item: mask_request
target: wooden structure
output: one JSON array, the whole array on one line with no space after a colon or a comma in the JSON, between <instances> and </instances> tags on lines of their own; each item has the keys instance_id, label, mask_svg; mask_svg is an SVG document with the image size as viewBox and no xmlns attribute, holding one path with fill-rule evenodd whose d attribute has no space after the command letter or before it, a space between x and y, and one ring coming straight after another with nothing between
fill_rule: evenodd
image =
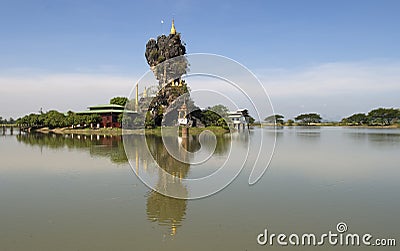
<instances>
[{"instance_id":1,"label":"wooden structure","mask_svg":"<svg viewBox=\"0 0 400 251\"><path fill-rule=\"evenodd\" d=\"M24 128L19 125L13 124L4 124L2 125L1 126L1 133L2 135L6 135L7 133L7 131L9 131L9 135L13 135L14 134L14 130L18 130L18 134L21 134L24 129Z\"/></svg>"},{"instance_id":2,"label":"wooden structure","mask_svg":"<svg viewBox=\"0 0 400 251\"><path fill-rule=\"evenodd\" d=\"M133 111L124 111L125 107L123 106L112 104L103 104L105 105L101 105L91 106L87 108L90 110L84 111L76 112L76 114L81 115L85 115L96 114L100 116L101 116L102 120L100 122L97 126L98 127L111 127L111 128L115 127L119 128L123 126L122 125L118 120L118 116L124 113L129 114L133 116L137 114L137 112Z\"/></svg>"}]
</instances>

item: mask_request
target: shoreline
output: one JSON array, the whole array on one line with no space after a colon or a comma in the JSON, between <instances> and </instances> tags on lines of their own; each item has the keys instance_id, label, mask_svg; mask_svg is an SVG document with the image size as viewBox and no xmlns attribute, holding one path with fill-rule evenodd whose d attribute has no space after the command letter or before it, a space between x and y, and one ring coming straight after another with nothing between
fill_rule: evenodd
<instances>
[{"instance_id":1,"label":"shoreline","mask_svg":"<svg viewBox=\"0 0 400 251\"><path fill-rule=\"evenodd\" d=\"M325 124L317 125L319 124L315 125L290 125L292 126L286 125L275 125L277 126L271 125L261 125L263 126L257 125L251 125L254 127L261 127L259 128L268 127L286 127L288 128L305 127L311 128L316 127L333 127L352 128L356 128L375 129L400 129L400 124L396 125L397 124L385 126L379 126L359 125L342 125L336 124L338 125L332 124Z\"/></svg>"},{"instance_id":2,"label":"shoreline","mask_svg":"<svg viewBox=\"0 0 400 251\"><path fill-rule=\"evenodd\" d=\"M33 130L34 133L53 134L57 134L64 135L68 134L87 135L103 135L112 136L133 135L161 135L161 129L160 127L152 129L132 129L112 128L108 128L92 129L88 128L84 129L59 128L51 129L47 128L42 128ZM208 130L212 132L217 135L221 135L225 134L230 131L221 127L207 127L205 128L190 128L190 135L198 135L204 131Z\"/></svg>"},{"instance_id":3,"label":"shoreline","mask_svg":"<svg viewBox=\"0 0 400 251\"><path fill-rule=\"evenodd\" d=\"M48 134L50 133L63 135L67 134L88 135L103 135L110 136L133 135L161 135L161 127L151 129L133 129L111 128L89 129L91 128L82 129L60 128L55 128L53 129L45 128L36 129L32 132L39 133ZM293 125L291 126L275 126L278 128L283 128L281 127L290 128L307 127L311 128L322 127L339 127L344 128L377 129L400 129L400 125L378 126L360 126L338 125L315 125L307 126ZM222 135L230 132L229 130L221 127L212 127L198 128L194 127L190 129L190 135L198 135L204 131L208 130L212 132L217 135ZM251 127L266 128L274 128L274 125L268 126L264 126L254 125Z\"/></svg>"}]
</instances>

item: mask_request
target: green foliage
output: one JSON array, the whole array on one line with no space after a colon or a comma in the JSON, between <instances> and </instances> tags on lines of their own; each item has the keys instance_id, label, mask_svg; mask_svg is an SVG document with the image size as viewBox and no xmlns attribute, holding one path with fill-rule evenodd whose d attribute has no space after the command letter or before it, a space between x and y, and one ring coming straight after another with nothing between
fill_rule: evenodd
<instances>
[{"instance_id":1,"label":"green foliage","mask_svg":"<svg viewBox=\"0 0 400 251\"><path fill-rule=\"evenodd\" d=\"M130 101L129 99L126 103L126 109L129 110L136 110L135 101L135 99L131 99Z\"/></svg>"},{"instance_id":2,"label":"green foliage","mask_svg":"<svg viewBox=\"0 0 400 251\"><path fill-rule=\"evenodd\" d=\"M132 128L133 124L132 119L130 116L123 116L121 113L118 118L118 122L121 123L124 128Z\"/></svg>"},{"instance_id":3,"label":"green foliage","mask_svg":"<svg viewBox=\"0 0 400 251\"><path fill-rule=\"evenodd\" d=\"M294 124L294 120L290 119L287 120L287 125L290 126L292 126Z\"/></svg>"},{"instance_id":4,"label":"green foliage","mask_svg":"<svg viewBox=\"0 0 400 251\"><path fill-rule=\"evenodd\" d=\"M212 126L216 126L227 127L227 125L226 121L229 109L223 105L219 104L212 107L209 107L201 112L200 117L201 122L207 127Z\"/></svg>"},{"instance_id":5,"label":"green foliage","mask_svg":"<svg viewBox=\"0 0 400 251\"><path fill-rule=\"evenodd\" d=\"M228 126L224 118L219 118L216 123L217 126L225 128L228 128Z\"/></svg>"},{"instance_id":6,"label":"green foliage","mask_svg":"<svg viewBox=\"0 0 400 251\"><path fill-rule=\"evenodd\" d=\"M219 115L215 112L211 110L206 110L202 112L202 122L203 122L205 126L216 126L217 122L221 117L220 115Z\"/></svg>"},{"instance_id":7,"label":"green foliage","mask_svg":"<svg viewBox=\"0 0 400 251\"><path fill-rule=\"evenodd\" d=\"M313 123L320 123L322 119L320 115L316 113L310 113L306 114L302 114L296 117L295 116L295 120L300 122L300 124L305 125L311 125Z\"/></svg>"},{"instance_id":8,"label":"green foliage","mask_svg":"<svg viewBox=\"0 0 400 251\"><path fill-rule=\"evenodd\" d=\"M122 123L123 122L123 118L124 116L122 113L118 115L117 120L118 123Z\"/></svg>"},{"instance_id":9,"label":"green foliage","mask_svg":"<svg viewBox=\"0 0 400 251\"><path fill-rule=\"evenodd\" d=\"M347 118L342 119L342 121L340 122L353 125L363 125L368 123L368 117L363 113L356 113L358 114L353 114L353 115Z\"/></svg>"},{"instance_id":10,"label":"green foliage","mask_svg":"<svg viewBox=\"0 0 400 251\"><path fill-rule=\"evenodd\" d=\"M382 125L384 126L394 124L398 121L400 120L400 109L396 109L392 108L389 109L385 108L379 108L373 110L369 112L367 116L369 125Z\"/></svg>"},{"instance_id":11,"label":"green foliage","mask_svg":"<svg viewBox=\"0 0 400 251\"><path fill-rule=\"evenodd\" d=\"M133 118L133 117L128 114L123 115L122 113L118 118L118 122L122 124L122 125L125 129L142 128L143 128L143 120L144 120L143 116L137 116ZM150 128L154 128L152 127L154 126L152 122L150 122L150 118L148 116L149 126Z\"/></svg>"},{"instance_id":12,"label":"green foliage","mask_svg":"<svg viewBox=\"0 0 400 251\"><path fill-rule=\"evenodd\" d=\"M120 105L121 106L125 106L128 101L128 98L126 97L115 97L110 100L110 104Z\"/></svg>"},{"instance_id":13,"label":"green foliage","mask_svg":"<svg viewBox=\"0 0 400 251\"><path fill-rule=\"evenodd\" d=\"M10 120L4 119L3 119L0 115L0 124L14 124L17 122L11 117L8 119Z\"/></svg>"},{"instance_id":14,"label":"green foliage","mask_svg":"<svg viewBox=\"0 0 400 251\"><path fill-rule=\"evenodd\" d=\"M366 115L362 113L360 113L354 114L346 118L343 118L341 122L344 124L349 125L359 125L380 126L384 126L393 125L399 122L400 120L400 109L390 108L378 108L373 110L372 110Z\"/></svg>"},{"instance_id":15,"label":"green foliage","mask_svg":"<svg viewBox=\"0 0 400 251\"><path fill-rule=\"evenodd\" d=\"M155 128L155 122L153 117L151 113L149 111L146 113L145 120L145 127L148 128Z\"/></svg>"},{"instance_id":16,"label":"green foliage","mask_svg":"<svg viewBox=\"0 0 400 251\"><path fill-rule=\"evenodd\" d=\"M269 116L264 119L265 122L270 123L283 124L284 120L283 121L284 116L279 114L276 114Z\"/></svg>"},{"instance_id":17,"label":"green foliage","mask_svg":"<svg viewBox=\"0 0 400 251\"><path fill-rule=\"evenodd\" d=\"M249 124L254 124L255 120L252 116L248 115L248 120Z\"/></svg>"},{"instance_id":18,"label":"green foliage","mask_svg":"<svg viewBox=\"0 0 400 251\"><path fill-rule=\"evenodd\" d=\"M96 114L84 115L78 115L70 111L66 115L57 111L53 110L46 113L36 114L33 113L20 118L16 121L17 124L29 126L34 127L43 127L56 128L63 127L80 125L82 126L86 124L88 126L92 124L98 124L101 120L101 116Z\"/></svg>"},{"instance_id":19,"label":"green foliage","mask_svg":"<svg viewBox=\"0 0 400 251\"><path fill-rule=\"evenodd\" d=\"M207 108L207 109L212 111L216 113L222 117L225 117L226 118L228 114L229 110L226 106L219 104L220 105L216 105L212 107Z\"/></svg>"},{"instance_id":20,"label":"green foliage","mask_svg":"<svg viewBox=\"0 0 400 251\"><path fill-rule=\"evenodd\" d=\"M66 120L66 116L63 114L54 110L47 112L42 121L41 119L40 122L41 123L48 126L50 128L63 127L67 125ZM39 115L39 118L44 115L40 114L42 115Z\"/></svg>"}]
</instances>

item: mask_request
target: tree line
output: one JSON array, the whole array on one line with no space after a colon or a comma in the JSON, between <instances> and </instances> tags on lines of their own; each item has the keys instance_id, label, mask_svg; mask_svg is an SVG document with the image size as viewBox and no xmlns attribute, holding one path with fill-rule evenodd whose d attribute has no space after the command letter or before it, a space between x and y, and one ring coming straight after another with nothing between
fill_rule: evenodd
<instances>
[{"instance_id":1,"label":"tree line","mask_svg":"<svg viewBox=\"0 0 400 251\"><path fill-rule=\"evenodd\" d=\"M341 123L349 125L357 125L380 126L387 126L396 124L400 123L400 109L390 108L379 108L370 111L367 114L363 113L357 113L350 116L342 119Z\"/></svg>"},{"instance_id":2,"label":"tree line","mask_svg":"<svg viewBox=\"0 0 400 251\"><path fill-rule=\"evenodd\" d=\"M42 112L39 114L32 113L21 118L17 119L16 123L20 125L32 127L48 127L52 129L57 128L71 126L87 126L99 123L101 120L101 116L96 114L84 115L79 115L75 113L70 111L65 114L54 110L52 110L45 113Z\"/></svg>"},{"instance_id":3,"label":"tree line","mask_svg":"<svg viewBox=\"0 0 400 251\"><path fill-rule=\"evenodd\" d=\"M0 116L0 124L15 124L16 121L11 117L7 120L7 119L4 118L4 120L2 116Z\"/></svg>"},{"instance_id":4,"label":"tree line","mask_svg":"<svg viewBox=\"0 0 400 251\"><path fill-rule=\"evenodd\" d=\"M335 122L334 125L359 126L365 125L368 126L388 126L393 125L400 124L400 109L392 108L379 108L369 111L367 114L363 113L357 113L343 119L339 122ZM280 114L271 115L265 118L263 122L279 125L286 125L290 126L296 123L299 125L307 125L320 124L322 120L321 114L316 113L304 113L306 114L301 114L295 117L294 120L288 119L285 123L284 116Z\"/></svg>"},{"instance_id":5,"label":"tree line","mask_svg":"<svg viewBox=\"0 0 400 251\"><path fill-rule=\"evenodd\" d=\"M311 125L321 123L322 119L321 115L316 113L308 113L306 114L301 114L295 117L294 120L290 119L288 119L286 123L285 123L283 115L277 114L272 115L265 118L264 121L267 123L272 123L278 125L286 125L290 126L294 125L295 121L296 121L298 125Z\"/></svg>"},{"instance_id":6,"label":"tree line","mask_svg":"<svg viewBox=\"0 0 400 251\"><path fill-rule=\"evenodd\" d=\"M77 114L71 111L64 113L54 110L43 113L41 110L39 114L33 113L22 117L13 122L17 124L32 127L38 127L36 128L44 127L55 128L70 127L70 126L74 127L79 125L81 127L89 127L101 122L102 119L100 115L96 114L89 114L87 115ZM129 98L123 97L115 97L111 98L109 103L118 105L125 106ZM120 123L122 120L122 115L118 119Z\"/></svg>"}]
</instances>

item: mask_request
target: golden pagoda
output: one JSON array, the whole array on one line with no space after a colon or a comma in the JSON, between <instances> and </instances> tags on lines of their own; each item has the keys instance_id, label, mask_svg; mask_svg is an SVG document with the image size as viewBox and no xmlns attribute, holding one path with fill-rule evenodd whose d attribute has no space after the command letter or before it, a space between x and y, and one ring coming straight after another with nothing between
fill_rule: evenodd
<instances>
[{"instance_id":1,"label":"golden pagoda","mask_svg":"<svg viewBox=\"0 0 400 251\"><path fill-rule=\"evenodd\" d=\"M176 30L174 24L174 19L172 19L172 24L170 32L170 34L174 34L175 35L176 34Z\"/></svg>"}]
</instances>

